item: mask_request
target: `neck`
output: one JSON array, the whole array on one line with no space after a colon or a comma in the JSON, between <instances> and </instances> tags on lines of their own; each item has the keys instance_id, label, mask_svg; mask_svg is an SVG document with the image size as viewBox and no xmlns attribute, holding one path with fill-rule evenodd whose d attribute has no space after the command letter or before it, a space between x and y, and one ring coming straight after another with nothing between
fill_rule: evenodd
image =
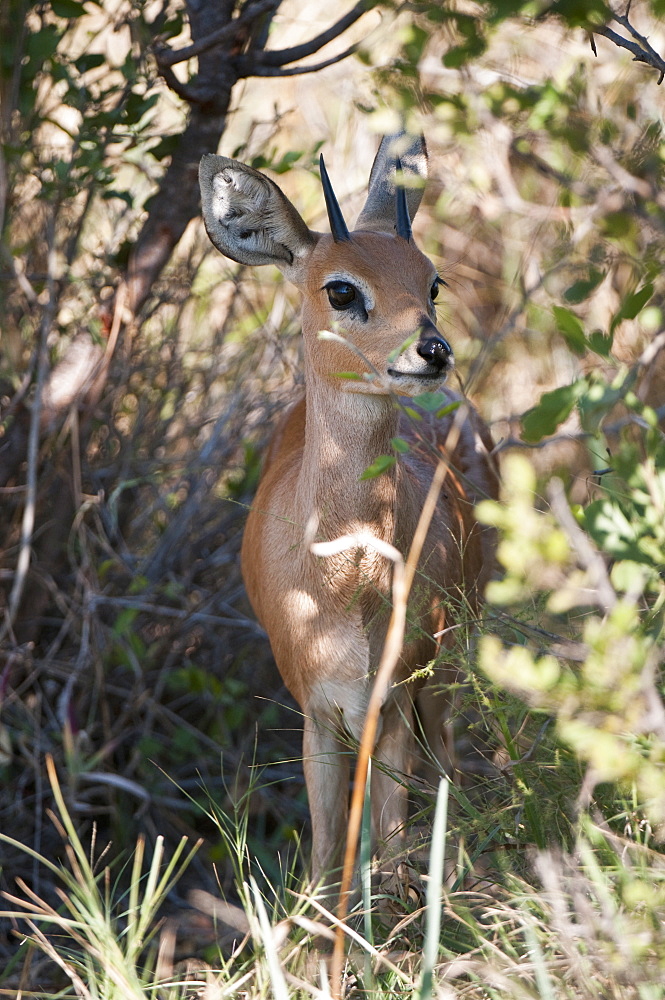
<instances>
[{"instance_id":1,"label":"neck","mask_svg":"<svg viewBox=\"0 0 665 1000\"><path fill-rule=\"evenodd\" d=\"M361 475L379 456L392 453L391 439L397 433L398 413L389 397L347 391L310 371L306 383L306 422L303 458L298 484L298 497L304 519L318 538L328 540L345 533L364 529L391 542L394 534L396 486L395 466L373 479L361 480Z\"/></svg>"}]
</instances>

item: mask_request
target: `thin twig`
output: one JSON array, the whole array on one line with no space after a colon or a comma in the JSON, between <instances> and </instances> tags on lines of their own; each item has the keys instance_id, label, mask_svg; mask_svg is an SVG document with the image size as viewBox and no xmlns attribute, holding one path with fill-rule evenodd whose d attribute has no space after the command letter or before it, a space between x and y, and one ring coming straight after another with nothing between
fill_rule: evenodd
<instances>
[{"instance_id":1,"label":"thin twig","mask_svg":"<svg viewBox=\"0 0 665 1000\"><path fill-rule=\"evenodd\" d=\"M0 642L11 632L23 593L31 558L31 547L35 520L37 493L39 443L42 397L48 366L47 340L54 320L57 296L55 276L56 261L55 240L55 220L52 214L47 225L48 256L47 261L47 281L48 299L43 312L40 328L35 394L31 406L31 414L27 450L26 498L21 529L21 538L16 570L3 625L0 631Z\"/></svg>"},{"instance_id":2,"label":"thin twig","mask_svg":"<svg viewBox=\"0 0 665 1000\"><path fill-rule=\"evenodd\" d=\"M89 598L89 608L91 612L99 605L107 605L122 608L127 608L159 618L163 617L195 623L246 629L262 637L267 637L264 629L256 622L240 615L227 618L203 612L198 612L156 604L136 598L124 598L101 594L96 595L91 594Z\"/></svg>"},{"instance_id":3,"label":"thin twig","mask_svg":"<svg viewBox=\"0 0 665 1000\"><path fill-rule=\"evenodd\" d=\"M519 438L513 436L500 439L494 446L492 450L492 455L496 455L508 449L520 449L539 450L554 445L564 443L576 443L584 441L593 436L590 432L581 432L554 435L537 442L527 442Z\"/></svg>"}]
</instances>

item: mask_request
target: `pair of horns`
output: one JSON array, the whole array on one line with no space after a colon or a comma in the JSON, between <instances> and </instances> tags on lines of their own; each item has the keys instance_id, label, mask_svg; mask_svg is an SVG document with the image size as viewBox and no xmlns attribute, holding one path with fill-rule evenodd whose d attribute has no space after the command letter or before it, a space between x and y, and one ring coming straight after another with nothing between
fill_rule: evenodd
<instances>
[{"instance_id":1,"label":"pair of horns","mask_svg":"<svg viewBox=\"0 0 665 1000\"><path fill-rule=\"evenodd\" d=\"M335 242L349 241L351 237L335 194L325 165L323 155L320 155L320 172L325 201L332 235ZM405 187L396 185L396 233L407 241L411 239L412 233L411 222L408 209ZM397 172L402 170L400 158L396 158L395 163Z\"/></svg>"}]
</instances>

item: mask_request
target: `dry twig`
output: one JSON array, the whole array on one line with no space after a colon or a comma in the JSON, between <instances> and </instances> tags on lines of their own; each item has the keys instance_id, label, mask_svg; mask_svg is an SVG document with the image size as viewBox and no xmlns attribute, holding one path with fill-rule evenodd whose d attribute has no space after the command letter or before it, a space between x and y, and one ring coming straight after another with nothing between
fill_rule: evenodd
<instances>
[{"instance_id":1,"label":"dry twig","mask_svg":"<svg viewBox=\"0 0 665 1000\"><path fill-rule=\"evenodd\" d=\"M647 37L638 32L629 19L631 4L631 0L629 0L624 14L612 13L612 19L628 31L631 38L627 38L615 31L607 25L596 27L591 35L593 51L596 55L595 44L593 40L593 33L602 35L618 47L633 53L633 61L643 63L657 70L659 74L658 85L660 85L665 77L665 60L650 44Z\"/></svg>"}]
</instances>

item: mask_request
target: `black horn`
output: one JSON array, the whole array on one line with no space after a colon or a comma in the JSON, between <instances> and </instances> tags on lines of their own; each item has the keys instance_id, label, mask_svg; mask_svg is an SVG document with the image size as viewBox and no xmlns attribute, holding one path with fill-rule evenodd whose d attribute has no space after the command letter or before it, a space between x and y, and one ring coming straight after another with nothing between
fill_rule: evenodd
<instances>
[{"instance_id":1,"label":"black horn","mask_svg":"<svg viewBox=\"0 0 665 1000\"><path fill-rule=\"evenodd\" d=\"M347 227L338 202L332 187L324 162L323 155L320 155L320 171L322 184L327 210L330 225L331 233L335 242L347 241L350 240L350 234Z\"/></svg>"},{"instance_id":2,"label":"black horn","mask_svg":"<svg viewBox=\"0 0 665 1000\"><path fill-rule=\"evenodd\" d=\"M396 230L398 235L408 241L411 239L412 233L411 222L407 203L406 190L404 186L396 183ZM398 157L396 160L396 170L400 172L402 171L401 161Z\"/></svg>"}]
</instances>

